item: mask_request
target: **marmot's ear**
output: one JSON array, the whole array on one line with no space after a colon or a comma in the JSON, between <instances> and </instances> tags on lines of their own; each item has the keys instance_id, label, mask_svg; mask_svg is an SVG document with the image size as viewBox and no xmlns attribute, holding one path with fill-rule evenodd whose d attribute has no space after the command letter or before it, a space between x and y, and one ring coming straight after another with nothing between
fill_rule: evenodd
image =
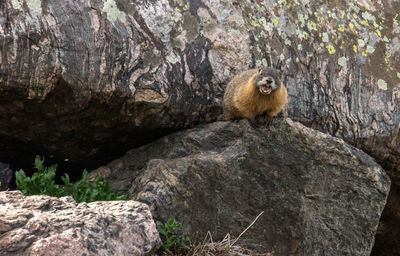
<instances>
[{"instance_id":1,"label":"marmot's ear","mask_svg":"<svg viewBox=\"0 0 400 256\"><path fill-rule=\"evenodd\" d=\"M258 68L258 72L261 73L264 68L263 65L260 65Z\"/></svg>"}]
</instances>

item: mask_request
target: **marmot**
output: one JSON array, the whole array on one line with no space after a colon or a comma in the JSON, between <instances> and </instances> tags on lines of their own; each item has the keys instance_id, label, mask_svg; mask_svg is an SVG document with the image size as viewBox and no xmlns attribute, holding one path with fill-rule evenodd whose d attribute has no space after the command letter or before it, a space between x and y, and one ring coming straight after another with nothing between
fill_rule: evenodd
<instances>
[{"instance_id":1,"label":"marmot","mask_svg":"<svg viewBox=\"0 0 400 256\"><path fill-rule=\"evenodd\" d=\"M226 88L223 101L223 107L225 118L230 119L245 118L249 120L253 126L255 117L262 114L266 114L268 117L272 117L278 114L283 108L287 101L287 91L280 78L280 72L275 69L267 67L268 68L260 67L262 68L248 70L241 73L233 78Z\"/></svg>"}]
</instances>

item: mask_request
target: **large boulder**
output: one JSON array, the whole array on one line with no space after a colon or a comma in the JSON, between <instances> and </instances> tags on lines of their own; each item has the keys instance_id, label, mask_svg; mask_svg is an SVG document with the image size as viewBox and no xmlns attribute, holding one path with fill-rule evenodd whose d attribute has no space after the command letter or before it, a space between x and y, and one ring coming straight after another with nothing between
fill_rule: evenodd
<instances>
[{"instance_id":1,"label":"large boulder","mask_svg":"<svg viewBox=\"0 0 400 256\"><path fill-rule=\"evenodd\" d=\"M342 140L306 127L289 119L276 119L274 124L268 128L264 127L253 129L245 119L238 123L226 122L218 122L175 133L137 149L131 150L123 157L95 171L90 175L102 174L112 183L115 189L129 190L132 197L149 205L155 218L162 220L174 218L182 223L184 232L196 242L202 241L208 230L212 232L214 240L219 239L228 233L237 236L261 211L265 212L243 237L249 245L277 255L368 255L374 243L374 238L381 213L385 205L390 186L389 178L375 160L360 150L348 145Z\"/></svg>"},{"instance_id":2,"label":"large boulder","mask_svg":"<svg viewBox=\"0 0 400 256\"><path fill-rule=\"evenodd\" d=\"M155 251L161 244L160 238L147 205L133 201L119 201L84 203L77 204L71 197L56 198L47 196L32 196L26 197L19 191L0 192L0 255L6 255L10 256L25 255L35 256L42 255L56 256L63 255L67 256L80 255L96 256L101 255L107 256L112 255L118 256L129 255L145 255Z\"/></svg>"},{"instance_id":3,"label":"large boulder","mask_svg":"<svg viewBox=\"0 0 400 256\"><path fill-rule=\"evenodd\" d=\"M398 132L400 117L399 103L400 65L399 17L395 10L400 8L398 2L373 3L362 1L296 1L287 5L282 1L229 1L225 0L141 1L111 0L81 1L67 0L2 1L0 23L0 138L3 145L0 150L4 156L28 148L34 153L42 152L86 164L94 164L108 161L128 148L142 144L173 130L216 119L221 112L220 102L225 86L233 76L244 69L264 64L281 68L290 95L287 110L291 118L343 138L368 150L393 172L399 172Z\"/></svg>"}]
</instances>

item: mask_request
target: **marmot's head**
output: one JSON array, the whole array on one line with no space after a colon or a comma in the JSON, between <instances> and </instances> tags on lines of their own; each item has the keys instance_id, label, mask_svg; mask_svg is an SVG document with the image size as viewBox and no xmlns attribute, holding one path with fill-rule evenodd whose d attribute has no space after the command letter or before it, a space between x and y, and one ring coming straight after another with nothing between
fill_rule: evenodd
<instances>
[{"instance_id":1,"label":"marmot's head","mask_svg":"<svg viewBox=\"0 0 400 256\"><path fill-rule=\"evenodd\" d=\"M264 95L268 95L272 92L276 90L281 86L280 73L279 71L273 68L267 67L260 67L257 74L254 78L254 83L260 92L260 93Z\"/></svg>"}]
</instances>

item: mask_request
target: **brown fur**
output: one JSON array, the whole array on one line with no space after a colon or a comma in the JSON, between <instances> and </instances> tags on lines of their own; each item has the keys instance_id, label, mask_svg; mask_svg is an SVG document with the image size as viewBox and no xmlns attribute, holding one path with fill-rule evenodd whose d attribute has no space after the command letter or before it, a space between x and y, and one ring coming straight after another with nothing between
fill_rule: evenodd
<instances>
[{"instance_id":1,"label":"brown fur","mask_svg":"<svg viewBox=\"0 0 400 256\"><path fill-rule=\"evenodd\" d=\"M265 113L270 117L277 115L284 107L287 101L287 91L285 87L278 76L275 80L279 83L279 87L271 92L270 94L266 95L261 94L254 81L261 74L260 70L252 69L243 72L232 79L232 80L228 85L226 89L223 102L224 113L227 119L240 118L245 118L251 121L258 115ZM267 71L272 71L272 69L268 69Z\"/></svg>"}]
</instances>

